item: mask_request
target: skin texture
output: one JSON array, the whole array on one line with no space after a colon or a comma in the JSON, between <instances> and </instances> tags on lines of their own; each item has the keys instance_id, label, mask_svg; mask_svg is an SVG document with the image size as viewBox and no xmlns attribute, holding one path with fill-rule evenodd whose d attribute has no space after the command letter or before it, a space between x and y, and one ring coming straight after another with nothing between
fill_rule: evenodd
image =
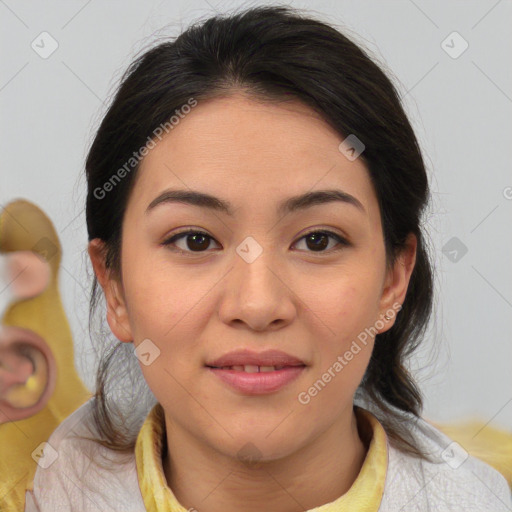
<instances>
[{"instance_id":1,"label":"skin texture","mask_svg":"<svg viewBox=\"0 0 512 512\"><path fill-rule=\"evenodd\" d=\"M360 158L350 162L337 148L343 138L306 106L296 101L283 104L261 103L241 94L200 102L144 159L123 220L122 281L105 271L101 241L97 239L90 242L89 253L97 276L108 300L107 321L118 339L138 345L148 337L161 353L150 365L140 365L146 381L164 409L169 450L162 462L168 483L182 505L208 512L231 510L260 511L272 503L272 510L287 512L312 508L335 500L350 488L363 464L367 449L362 441L353 409L353 396L366 370L373 345L373 339L305 406L296 399L299 393L308 389L347 350L360 333L381 319L385 325L378 332L388 330L395 320L384 321L383 316L394 305L403 303L415 261L416 239L411 235L409 246L392 270L386 274L384 245L379 208L366 167ZM240 347L260 351L274 347L302 359L308 366L299 378L275 393L258 396L246 396L229 388L204 367L204 363ZM185 204L164 204L145 214L148 203L168 188L195 189L230 201L235 209L233 216ZM278 217L275 206L288 197L331 187L350 193L364 205L365 213L348 204L333 202ZM173 245L189 253L181 254L160 244L185 227L200 229L213 238L199 244L184 236ZM344 247L330 237L328 246L318 250L303 237L313 229L334 231L352 244ZM264 252L249 264L235 250L248 235L255 239ZM244 463L237 454L248 442L255 446L260 458L257 467Z\"/></svg>"}]
</instances>

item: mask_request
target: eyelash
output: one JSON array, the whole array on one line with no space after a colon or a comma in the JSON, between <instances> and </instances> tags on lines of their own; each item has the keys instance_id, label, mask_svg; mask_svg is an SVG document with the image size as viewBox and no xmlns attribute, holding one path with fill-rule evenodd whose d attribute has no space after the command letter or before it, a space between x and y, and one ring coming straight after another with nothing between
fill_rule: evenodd
<instances>
[{"instance_id":1,"label":"eyelash","mask_svg":"<svg viewBox=\"0 0 512 512\"><path fill-rule=\"evenodd\" d=\"M312 234L325 234L334 239L339 243L340 247L326 251L319 251L318 254L336 252L351 245L348 241L336 233L329 230L312 230L301 237L297 242ZM185 237L187 235L195 234L202 235L214 240L210 235L203 231L194 229L188 229L177 233L160 244L164 246L169 246L178 240ZM206 251L185 251L175 247L170 250L186 255L199 254ZM315 251L305 251L308 252L315 253Z\"/></svg>"}]
</instances>

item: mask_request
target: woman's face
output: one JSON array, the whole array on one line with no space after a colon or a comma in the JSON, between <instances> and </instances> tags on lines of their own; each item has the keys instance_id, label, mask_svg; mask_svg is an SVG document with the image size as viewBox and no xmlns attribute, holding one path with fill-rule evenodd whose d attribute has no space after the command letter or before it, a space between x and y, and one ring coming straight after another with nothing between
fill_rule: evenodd
<instances>
[{"instance_id":1,"label":"woman's face","mask_svg":"<svg viewBox=\"0 0 512 512\"><path fill-rule=\"evenodd\" d=\"M377 198L362 159L349 160L338 148L343 139L309 108L299 103L263 104L239 95L198 103L144 158L124 217L122 237L122 282L116 299L110 287L104 287L110 305L108 319L115 336L139 347L142 372L156 398L161 403L171 428L185 432L221 453L234 458L249 441L255 446L262 458L271 460L295 452L328 430L340 427L352 419L352 400L370 359L375 334L393 326L393 305L403 303L414 260L414 249L405 265L398 263L394 271L386 274L384 244ZM239 348L259 353L268 349L280 350L305 362L295 379L273 391L252 394L229 385L205 364ZM219 208L168 200L154 205L154 200L170 189L211 195L230 205L230 214ZM354 201L299 201L292 210L278 208L293 197L334 189L354 197ZM185 229L208 235L183 235L168 246L163 243Z\"/></svg>"}]
</instances>

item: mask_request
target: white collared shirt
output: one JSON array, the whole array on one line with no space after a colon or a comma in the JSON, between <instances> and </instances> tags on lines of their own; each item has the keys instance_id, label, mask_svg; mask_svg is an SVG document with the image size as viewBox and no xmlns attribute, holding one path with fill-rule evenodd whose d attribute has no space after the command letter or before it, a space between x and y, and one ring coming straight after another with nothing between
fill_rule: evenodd
<instances>
[{"instance_id":1,"label":"white collared shirt","mask_svg":"<svg viewBox=\"0 0 512 512\"><path fill-rule=\"evenodd\" d=\"M388 443L388 464L382 500L378 512L461 512L512 512L512 493L504 476L489 465L465 452L447 436L421 418L412 424L411 428L420 446L434 458L435 462L429 462L404 453ZM51 448L49 456L55 451L58 456L47 468L38 467L35 475L33 491L27 491L25 512L146 512L139 485L134 453L123 460L122 456L96 443L73 438L73 434L90 435L88 424L93 397L59 425L48 441ZM102 468L100 462L105 455L115 470ZM370 403L354 403L371 411Z\"/></svg>"}]
</instances>

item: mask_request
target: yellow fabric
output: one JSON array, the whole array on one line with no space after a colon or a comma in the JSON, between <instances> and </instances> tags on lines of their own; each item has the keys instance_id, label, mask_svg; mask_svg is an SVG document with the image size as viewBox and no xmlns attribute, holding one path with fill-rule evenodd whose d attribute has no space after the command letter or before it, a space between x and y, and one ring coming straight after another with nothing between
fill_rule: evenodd
<instances>
[{"instance_id":1,"label":"yellow fabric","mask_svg":"<svg viewBox=\"0 0 512 512\"><path fill-rule=\"evenodd\" d=\"M72 336L59 293L58 276L62 251L57 234L49 218L35 205L23 199L19 199L7 204L0 217L0 251L4 253L23 250L32 250L42 255L49 262L51 269L51 280L44 292L37 297L12 304L7 310L1 321L2 325L22 327L33 331L43 337L52 350L56 363L58 373L55 391L43 409L32 417L14 422L0 424L0 442L1 446L0 469L0 511L23 511L25 504L25 490L33 488L33 479L37 466L31 454L42 442L46 441L58 425L77 408L90 398L91 394L84 385L75 369Z\"/></svg>"},{"instance_id":2,"label":"yellow fabric","mask_svg":"<svg viewBox=\"0 0 512 512\"><path fill-rule=\"evenodd\" d=\"M462 422L442 424L430 422L436 427L452 439L460 444L468 453L482 460L503 474L512 490L512 431L507 431L482 420L470 420Z\"/></svg>"},{"instance_id":3,"label":"yellow fabric","mask_svg":"<svg viewBox=\"0 0 512 512\"><path fill-rule=\"evenodd\" d=\"M386 434L381 424L369 411L356 407L356 416L359 424L364 423L371 432L371 438L367 455L359 474L349 491L334 501L312 509L308 512L378 512L383 493L388 461L388 443ZM162 465L162 455L163 437L165 433L165 422L163 409L160 404L156 404L148 415L140 431L136 442L135 453L138 479L144 503L148 512L188 512L179 502L168 486Z\"/></svg>"}]
</instances>

